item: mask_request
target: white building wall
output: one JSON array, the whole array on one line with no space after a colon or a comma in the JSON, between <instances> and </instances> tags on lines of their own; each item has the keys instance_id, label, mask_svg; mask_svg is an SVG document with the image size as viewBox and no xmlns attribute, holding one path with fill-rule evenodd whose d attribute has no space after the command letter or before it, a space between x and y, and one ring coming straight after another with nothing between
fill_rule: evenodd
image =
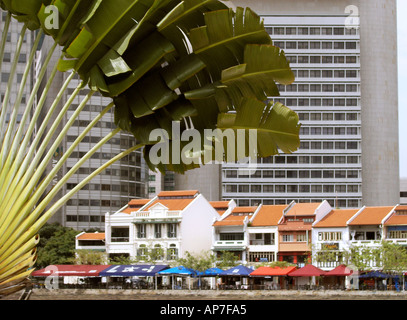
<instances>
[{"instance_id":1,"label":"white building wall","mask_svg":"<svg viewBox=\"0 0 407 320\"><path fill-rule=\"evenodd\" d=\"M210 251L212 244L212 225L215 219L220 217L218 213L210 204L201 193L193 202L189 204L182 214L182 222L180 227L182 248L180 254L184 255L186 251L198 254L204 251Z\"/></svg>"}]
</instances>

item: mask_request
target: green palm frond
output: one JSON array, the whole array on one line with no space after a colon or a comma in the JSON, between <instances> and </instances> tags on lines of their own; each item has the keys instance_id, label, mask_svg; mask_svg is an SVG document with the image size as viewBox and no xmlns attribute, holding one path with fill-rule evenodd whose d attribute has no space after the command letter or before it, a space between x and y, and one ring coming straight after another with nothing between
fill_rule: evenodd
<instances>
[{"instance_id":1,"label":"green palm frond","mask_svg":"<svg viewBox=\"0 0 407 320\"><path fill-rule=\"evenodd\" d=\"M144 158L151 169L168 170L182 173L213 160L223 161L223 156L216 153L216 146L221 144L226 151L232 142L217 136L208 142L205 130L218 130L221 134L230 130L237 135L241 129L246 147L243 153L231 148L236 160L249 156L266 157L280 152L294 152L299 146L299 130L298 117L293 111L278 103L268 102L271 97L279 95L277 83L287 85L295 80L283 51L273 45L260 17L249 8L230 9L225 2L216 0L0 0L0 7L8 12L0 45L0 63L4 52L5 41L11 16L21 22L20 46L25 30L37 30L36 47L43 33L53 38L54 44L33 87L21 124L17 127L16 118L19 102L14 106L7 104L11 89L7 89L0 116L1 133L0 170L0 295L16 290L24 284L34 262L38 230L67 200L103 169L138 148L144 147ZM133 134L137 145L111 159L48 209L47 207L69 177L99 148L121 130ZM51 155L90 97L95 91L111 99L111 103L81 134L48 176L42 177ZM109 108L114 108L116 128L91 150L47 193L47 187L68 156L100 118ZM195 130L201 135L199 146L180 155L170 155L167 163L152 163L149 153L158 146L158 141L152 139L150 133L157 129L167 133L169 149L176 145L183 150L190 144L171 133L175 122L183 134ZM53 79L58 71L71 73L51 107L46 119L37 132L35 125L46 99ZM54 142L51 138L73 100L83 88L91 89L89 95L84 99ZM81 82L61 109L59 102L68 84L75 75L79 75ZM49 79L42 91L40 86L53 52L57 52L61 49L61 57L52 69ZM250 149L253 129L257 135L255 152ZM45 132L52 113L57 117L49 132ZM49 28L51 14L55 14L53 22L58 22L58 28ZM7 113L13 114L8 129L4 126ZM26 68L23 79L27 79L30 68ZM13 67L10 85L15 72ZM33 55L27 60L32 64ZM34 101L40 96L34 109ZM179 157L188 160L179 162Z\"/></svg>"}]
</instances>

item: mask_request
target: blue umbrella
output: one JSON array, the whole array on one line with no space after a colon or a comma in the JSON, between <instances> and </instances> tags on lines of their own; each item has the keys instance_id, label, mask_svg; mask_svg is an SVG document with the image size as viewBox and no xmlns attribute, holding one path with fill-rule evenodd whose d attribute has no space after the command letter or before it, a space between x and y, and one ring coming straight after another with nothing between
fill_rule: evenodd
<instances>
[{"instance_id":1,"label":"blue umbrella","mask_svg":"<svg viewBox=\"0 0 407 320\"><path fill-rule=\"evenodd\" d=\"M219 275L224 276L234 276L232 275L241 276L248 276L255 270L253 269L242 265L238 265L240 266L237 266L221 272Z\"/></svg>"},{"instance_id":2,"label":"blue umbrella","mask_svg":"<svg viewBox=\"0 0 407 320\"><path fill-rule=\"evenodd\" d=\"M198 275L201 276L205 277L206 276L210 277L211 276L216 276L220 274L224 270L217 268L209 268L202 272L198 272Z\"/></svg>"},{"instance_id":3,"label":"blue umbrella","mask_svg":"<svg viewBox=\"0 0 407 320\"><path fill-rule=\"evenodd\" d=\"M159 275L186 275L195 276L197 275L197 271L190 268L187 268L183 266L177 266L179 267L174 267L169 269L163 270L158 272Z\"/></svg>"}]
</instances>

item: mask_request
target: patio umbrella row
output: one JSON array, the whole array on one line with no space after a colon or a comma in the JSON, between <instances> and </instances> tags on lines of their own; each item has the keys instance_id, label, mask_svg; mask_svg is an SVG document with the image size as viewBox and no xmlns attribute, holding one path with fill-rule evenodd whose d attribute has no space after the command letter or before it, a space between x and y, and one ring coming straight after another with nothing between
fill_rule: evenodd
<instances>
[{"instance_id":1,"label":"patio umbrella row","mask_svg":"<svg viewBox=\"0 0 407 320\"><path fill-rule=\"evenodd\" d=\"M182 266L170 268L166 265L104 265L100 266L80 265L61 265L49 266L43 269L32 272L32 276L47 276L51 275L62 276L134 276L175 275L182 275L196 277L225 276L294 276L302 277L313 276L346 276L352 274L352 270L343 265L341 265L328 272L322 270L310 264L298 269L293 266L281 268L282 267L260 267L255 269L241 265L225 270L217 268L210 268L204 271L198 271ZM360 277L385 277L387 275L374 273L363 275Z\"/></svg>"}]
</instances>

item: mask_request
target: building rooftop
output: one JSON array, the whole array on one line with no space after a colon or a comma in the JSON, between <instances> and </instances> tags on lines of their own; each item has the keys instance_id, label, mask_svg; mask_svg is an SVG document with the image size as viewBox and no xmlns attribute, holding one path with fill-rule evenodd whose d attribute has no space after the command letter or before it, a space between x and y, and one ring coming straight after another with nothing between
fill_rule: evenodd
<instances>
[{"instance_id":1,"label":"building rooftop","mask_svg":"<svg viewBox=\"0 0 407 320\"><path fill-rule=\"evenodd\" d=\"M348 225L352 226L361 225L379 225L381 224L383 219L389 214L394 207L395 206L383 206L381 207L365 207Z\"/></svg>"},{"instance_id":2,"label":"building rooftop","mask_svg":"<svg viewBox=\"0 0 407 320\"><path fill-rule=\"evenodd\" d=\"M322 204L320 203L295 203L292 207L288 209L288 210L285 214L285 216L308 216L315 215L315 210Z\"/></svg>"},{"instance_id":3,"label":"building rooftop","mask_svg":"<svg viewBox=\"0 0 407 320\"><path fill-rule=\"evenodd\" d=\"M229 207L229 201L210 201L210 203L215 210L220 214L223 214Z\"/></svg>"},{"instance_id":4,"label":"building rooftop","mask_svg":"<svg viewBox=\"0 0 407 320\"><path fill-rule=\"evenodd\" d=\"M317 228L328 227L346 227L347 225L347 221L353 217L359 210L360 209L335 209L330 212L318 222L313 225L313 227Z\"/></svg>"},{"instance_id":5,"label":"building rooftop","mask_svg":"<svg viewBox=\"0 0 407 320\"><path fill-rule=\"evenodd\" d=\"M105 240L105 233L100 233L97 232L93 233L84 233L78 236L77 239L80 240Z\"/></svg>"},{"instance_id":6,"label":"building rooftop","mask_svg":"<svg viewBox=\"0 0 407 320\"><path fill-rule=\"evenodd\" d=\"M281 218L283 214L283 210L288 206L286 205L263 205L257 213L253 218L251 222L251 226L255 227L258 226L277 226L279 221Z\"/></svg>"},{"instance_id":7,"label":"building rooftop","mask_svg":"<svg viewBox=\"0 0 407 320\"><path fill-rule=\"evenodd\" d=\"M407 206L403 205L400 205L396 207L394 212L384 224L385 225L407 225Z\"/></svg>"},{"instance_id":8,"label":"building rooftop","mask_svg":"<svg viewBox=\"0 0 407 320\"><path fill-rule=\"evenodd\" d=\"M189 197L189 198L197 196L199 193L199 191L197 190L177 190L175 191L162 191L158 194L158 198L185 198Z\"/></svg>"},{"instance_id":9,"label":"building rooftop","mask_svg":"<svg viewBox=\"0 0 407 320\"><path fill-rule=\"evenodd\" d=\"M244 220L247 216L248 218L248 214L244 215L239 215L237 216L233 215L229 215L223 219L215 222L213 225L216 226L243 226L244 224Z\"/></svg>"},{"instance_id":10,"label":"building rooftop","mask_svg":"<svg viewBox=\"0 0 407 320\"><path fill-rule=\"evenodd\" d=\"M147 211L151 209L154 205L160 204L169 209L167 210L174 211L183 210L195 199L193 198L182 198L178 199L158 199L154 201L145 208L144 207L143 211Z\"/></svg>"}]
</instances>

